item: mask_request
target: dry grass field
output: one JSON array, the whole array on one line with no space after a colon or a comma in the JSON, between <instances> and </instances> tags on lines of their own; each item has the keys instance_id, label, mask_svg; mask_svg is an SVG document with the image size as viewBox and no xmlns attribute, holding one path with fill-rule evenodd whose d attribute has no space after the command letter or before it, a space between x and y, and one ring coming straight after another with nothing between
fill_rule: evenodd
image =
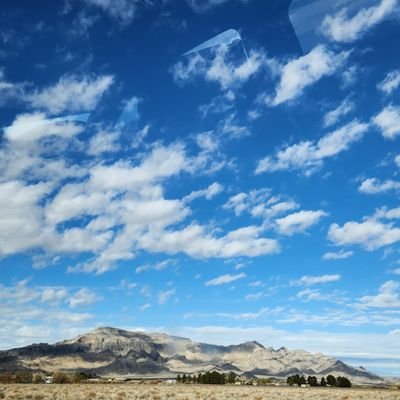
<instances>
[{"instance_id":1,"label":"dry grass field","mask_svg":"<svg viewBox=\"0 0 400 400\"><path fill-rule=\"evenodd\" d=\"M0 385L0 399L9 400L193 400L313 400L400 400L400 391L369 389L345 389L323 388L297 388L275 387L231 386L226 386L156 385L136 385L128 384L112 385L90 384L60 385L23 385L12 384L8 385Z\"/></svg>"}]
</instances>

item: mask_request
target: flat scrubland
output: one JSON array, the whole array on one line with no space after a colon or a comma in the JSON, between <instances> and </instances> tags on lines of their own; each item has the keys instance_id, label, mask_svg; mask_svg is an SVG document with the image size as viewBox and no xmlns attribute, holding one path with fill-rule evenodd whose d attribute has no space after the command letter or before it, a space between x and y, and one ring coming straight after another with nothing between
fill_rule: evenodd
<instances>
[{"instance_id":1,"label":"flat scrubland","mask_svg":"<svg viewBox=\"0 0 400 400\"><path fill-rule=\"evenodd\" d=\"M226 386L207 385L165 385L99 384L88 384L52 385L39 384L35 385L17 384L0 385L0 399L9 400L130 400L236 400L351 400L400 400L400 391L371 389L300 388L278 387Z\"/></svg>"}]
</instances>

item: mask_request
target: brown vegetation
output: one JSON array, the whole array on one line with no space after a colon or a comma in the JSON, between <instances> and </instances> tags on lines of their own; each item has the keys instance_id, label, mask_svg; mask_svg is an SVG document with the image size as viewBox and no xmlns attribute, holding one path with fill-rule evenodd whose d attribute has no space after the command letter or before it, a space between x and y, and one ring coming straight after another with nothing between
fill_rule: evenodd
<instances>
[{"instance_id":1,"label":"brown vegetation","mask_svg":"<svg viewBox=\"0 0 400 400\"><path fill-rule=\"evenodd\" d=\"M193 400L291 400L400 400L400 391L395 391L380 389L355 389L321 388L262 387L244 386L221 386L187 385L138 385L126 383L127 384L81 384L51 385L42 384L38 385L24 384L0 384L0 399L9 400Z\"/></svg>"}]
</instances>

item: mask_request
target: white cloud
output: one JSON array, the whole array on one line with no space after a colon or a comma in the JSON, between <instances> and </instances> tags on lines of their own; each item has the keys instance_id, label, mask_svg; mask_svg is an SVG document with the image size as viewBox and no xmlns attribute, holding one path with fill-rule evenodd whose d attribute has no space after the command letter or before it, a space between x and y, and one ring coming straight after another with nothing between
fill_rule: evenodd
<instances>
[{"instance_id":1,"label":"white cloud","mask_svg":"<svg viewBox=\"0 0 400 400\"><path fill-rule=\"evenodd\" d=\"M69 302L70 307L74 308L83 306L87 306L91 305L97 301L98 301L98 298L96 294L92 291L86 288L83 288L78 291L71 297L70 298L68 302Z\"/></svg>"},{"instance_id":2,"label":"white cloud","mask_svg":"<svg viewBox=\"0 0 400 400\"><path fill-rule=\"evenodd\" d=\"M280 77L280 81L277 87L275 97L271 99L267 95L265 98L266 103L271 106L277 106L300 97L304 91L308 87L314 84L324 77L332 75L342 66L347 58L348 54L344 52L337 54L323 46L317 46L309 53L296 59L290 61L285 65L281 66Z\"/></svg>"},{"instance_id":3,"label":"white cloud","mask_svg":"<svg viewBox=\"0 0 400 400\"><path fill-rule=\"evenodd\" d=\"M318 289L311 289L307 288L298 292L296 295L296 297L306 302L317 301L331 301L335 302L335 299L332 298L332 296L325 293L323 293Z\"/></svg>"},{"instance_id":4,"label":"white cloud","mask_svg":"<svg viewBox=\"0 0 400 400\"><path fill-rule=\"evenodd\" d=\"M256 227L252 226L242 228L232 231L221 237L217 237L207 232L205 228L197 224L192 224L180 230L172 231L168 230L142 235L138 240L140 247L153 252L164 252L171 254L184 253L195 258L230 258L243 256L246 257L255 257L268 254L274 254L280 251L279 243L276 240L260 237L260 229Z\"/></svg>"},{"instance_id":5,"label":"white cloud","mask_svg":"<svg viewBox=\"0 0 400 400\"><path fill-rule=\"evenodd\" d=\"M328 283L335 282L339 281L341 279L341 275L335 274L333 275L309 276L304 276L302 277L298 280L293 282L294 285L303 285L308 286L312 285Z\"/></svg>"},{"instance_id":6,"label":"white cloud","mask_svg":"<svg viewBox=\"0 0 400 400\"><path fill-rule=\"evenodd\" d=\"M322 257L322 259L327 260L337 260L346 259L352 257L354 253L352 252L354 251L344 251L343 249L338 252L329 252L325 253Z\"/></svg>"},{"instance_id":7,"label":"white cloud","mask_svg":"<svg viewBox=\"0 0 400 400\"><path fill-rule=\"evenodd\" d=\"M398 167L400 167L400 155L397 155L395 158L395 162Z\"/></svg>"},{"instance_id":8,"label":"white cloud","mask_svg":"<svg viewBox=\"0 0 400 400\"><path fill-rule=\"evenodd\" d=\"M400 268L396 268L396 269L391 272L396 275L400 275Z\"/></svg>"},{"instance_id":9,"label":"white cloud","mask_svg":"<svg viewBox=\"0 0 400 400\"><path fill-rule=\"evenodd\" d=\"M171 297L175 295L176 291L175 289L173 289L166 291L162 291L158 293L158 303L161 305L165 304Z\"/></svg>"},{"instance_id":10,"label":"white cloud","mask_svg":"<svg viewBox=\"0 0 400 400\"><path fill-rule=\"evenodd\" d=\"M386 308L400 308L400 283L395 281L387 281L381 286L377 295L373 296L365 296L360 299L360 301L363 307Z\"/></svg>"},{"instance_id":11,"label":"white cloud","mask_svg":"<svg viewBox=\"0 0 400 400\"><path fill-rule=\"evenodd\" d=\"M217 286L231 283L236 281L247 277L248 276L244 273L239 273L241 274L232 275L230 274L222 275L218 277L208 281L204 284L207 286Z\"/></svg>"},{"instance_id":12,"label":"white cloud","mask_svg":"<svg viewBox=\"0 0 400 400\"><path fill-rule=\"evenodd\" d=\"M367 194L377 194L386 192L391 191L396 191L400 190L400 182L392 180L380 181L376 178L369 178L364 180L359 187L359 192Z\"/></svg>"},{"instance_id":13,"label":"white cloud","mask_svg":"<svg viewBox=\"0 0 400 400\"><path fill-rule=\"evenodd\" d=\"M393 13L397 5L397 0L382 0L378 5L362 9L355 15L351 17L347 15L347 10L346 8L342 10L335 15L328 15L321 24L321 33L333 41L348 43L359 39L369 30L381 22Z\"/></svg>"},{"instance_id":14,"label":"white cloud","mask_svg":"<svg viewBox=\"0 0 400 400\"><path fill-rule=\"evenodd\" d=\"M395 227L391 224L385 224L378 220L372 218L368 218L361 222L350 221L341 226L337 224L332 224L329 229L328 235L328 239L337 245L344 246L355 245L359 245L370 251L393 244L400 241L400 229Z\"/></svg>"},{"instance_id":15,"label":"white cloud","mask_svg":"<svg viewBox=\"0 0 400 400\"><path fill-rule=\"evenodd\" d=\"M324 119L324 126L325 128L330 127L334 125L338 122L340 121L340 119L344 117L354 110L354 104L347 99L345 99L338 107L332 110L325 114Z\"/></svg>"},{"instance_id":16,"label":"white cloud","mask_svg":"<svg viewBox=\"0 0 400 400\"><path fill-rule=\"evenodd\" d=\"M97 156L109 152L115 152L120 149L120 145L118 142L120 137L118 132L110 132L102 131L95 134L89 141L87 153L91 155Z\"/></svg>"},{"instance_id":17,"label":"white cloud","mask_svg":"<svg viewBox=\"0 0 400 400\"><path fill-rule=\"evenodd\" d=\"M392 139L396 138L400 133L400 107L391 105L386 107L378 114L372 119L373 123L379 128L382 134L385 138Z\"/></svg>"},{"instance_id":18,"label":"white cloud","mask_svg":"<svg viewBox=\"0 0 400 400\"><path fill-rule=\"evenodd\" d=\"M218 83L222 89L227 90L231 88L239 86L246 82L260 71L267 61L262 53L255 51L250 52L249 58L239 64L229 60L229 56L228 47L220 46L216 51L214 56L211 60L203 57L199 53L192 56L186 61L181 61L174 65L171 70L175 81L180 85L197 77L201 77L210 82Z\"/></svg>"},{"instance_id":19,"label":"white cloud","mask_svg":"<svg viewBox=\"0 0 400 400\"><path fill-rule=\"evenodd\" d=\"M32 94L27 95L27 99L33 107L46 110L52 114L57 114L62 112L89 111L95 108L102 95L113 84L114 77L107 75L96 77L86 76L80 77L72 75L63 75L55 85L43 89Z\"/></svg>"},{"instance_id":20,"label":"white cloud","mask_svg":"<svg viewBox=\"0 0 400 400\"><path fill-rule=\"evenodd\" d=\"M213 8L214 7L222 5L228 2L233 1L231 0L187 0L187 2L192 9L196 12L202 13L207 11ZM250 0L234 0L240 2L245 3Z\"/></svg>"},{"instance_id":21,"label":"white cloud","mask_svg":"<svg viewBox=\"0 0 400 400\"><path fill-rule=\"evenodd\" d=\"M142 265L136 268L135 272L138 274L139 273L150 271L160 271L164 270L170 266L175 264L177 262L176 261L172 259L168 259L162 261L155 264L148 264Z\"/></svg>"},{"instance_id":22,"label":"white cloud","mask_svg":"<svg viewBox=\"0 0 400 400\"><path fill-rule=\"evenodd\" d=\"M383 81L378 84L377 88L386 94L389 95L400 86L400 70L394 70L390 72L389 72Z\"/></svg>"},{"instance_id":23,"label":"white cloud","mask_svg":"<svg viewBox=\"0 0 400 400\"><path fill-rule=\"evenodd\" d=\"M264 294L263 292L259 292L254 294L249 294L245 296L245 300L250 301L256 301L260 299L264 296Z\"/></svg>"},{"instance_id":24,"label":"white cloud","mask_svg":"<svg viewBox=\"0 0 400 400\"><path fill-rule=\"evenodd\" d=\"M51 186L45 183L39 183L35 185L24 185L24 183L19 181L9 181L4 183L0 183L0 220L2 221L0 225L0 256L10 255L40 246L46 239L48 233L43 230L42 213L38 203L51 191Z\"/></svg>"},{"instance_id":25,"label":"white cloud","mask_svg":"<svg viewBox=\"0 0 400 400\"><path fill-rule=\"evenodd\" d=\"M287 217L280 218L275 221L277 230L280 234L290 236L296 233L301 233L305 232L308 228L318 223L322 217L327 216L327 213L321 210L313 211L307 210L303 210L289 215L285 216Z\"/></svg>"},{"instance_id":26,"label":"white cloud","mask_svg":"<svg viewBox=\"0 0 400 400\"><path fill-rule=\"evenodd\" d=\"M42 293L41 296L41 301L45 303L56 304L66 299L69 295L67 290L63 288L45 288Z\"/></svg>"},{"instance_id":27,"label":"white cloud","mask_svg":"<svg viewBox=\"0 0 400 400\"><path fill-rule=\"evenodd\" d=\"M41 113L34 113L32 114L24 114L18 115L10 126L4 129L5 137L9 142L14 145L27 146L32 143L47 137L61 137L66 139L71 138L81 132L84 128L77 123L72 121L64 120L63 118L47 119L45 114Z\"/></svg>"},{"instance_id":28,"label":"white cloud","mask_svg":"<svg viewBox=\"0 0 400 400\"><path fill-rule=\"evenodd\" d=\"M215 182L209 186L205 189L191 192L190 194L184 197L184 201L189 202L190 202L196 199L203 197L207 200L211 200L212 199L223 191L223 186L216 182Z\"/></svg>"},{"instance_id":29,"label":"white cloud","mask_svg":"<svg viewBox=\"0 0 400 400\"><path fill-rule=\"evenodd\" d=\"M255 172L258 174L265 172L273 172L285 170L302 170L306 175L310 175L323 166L324 159L332 157L344 151L348 150L351 144L361 140L364 134L368 129L368 125L357 121L354 121L324 136L316 142L308 141L304 141L293 145L287 146L276 152L275 156L269 156L259 161Z\"/></svg>"},{"instance_id":30,"label":"white cloud","mask_svg":"<svg viewBox=\"0 0 400 400\"><path fill-rule=\"evenodd\" d=\"M125 25L131 22L134 17L136 13L139 2L138 0L82 0L89 5L96 6L100 8L110 16Z\"/></svg>"}]
</instances>

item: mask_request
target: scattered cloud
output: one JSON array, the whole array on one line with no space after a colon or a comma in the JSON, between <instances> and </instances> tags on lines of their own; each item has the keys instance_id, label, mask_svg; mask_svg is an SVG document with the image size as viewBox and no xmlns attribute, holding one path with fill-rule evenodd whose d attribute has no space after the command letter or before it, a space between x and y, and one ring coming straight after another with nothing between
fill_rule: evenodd
<instances>
[{"instance_id":1,"label":"scattered cloud","mask_svg":"<svg viewBox=\"0 0 400 400\"><path fill-rule=\"evenodd\" d=\"M363 222L350 221L341 226L337 224L332 224L329 229L328 235L328 239L335 244L339 246L345 246L358 245L369 251L372 251L395 243L400 241L400 229L396 227L391 223L384 223L377 219L371 218L366 218Z\"/></svg>"},{"instance_id":2,"label":"scattered cloud","mask_svg":"<svg viewBox=\"0 0 400 400\"><path fill-rule=\"evenodd\" d=\"M376 194L383 193L391 191L396 191L400 190L400 182L392 180L381 181L376 178L368 178L361 183L359 187L359 192L367 194Z\"/></svg>"},{"instance_id":3,"label":"scattered cloud","mask_svg":"<svg viewBox=\"0 0 400 400\"><path fill-rule=\"evenodd\" d=\"M303 210L289 215L285 216L287 217L280 218L275 221L276 223L277 230L280 234L290 236L296 233L303 233L309 228L319 222L321 218L328 215L327 213L321 210L313 211Z\"/></svg>"},{"instance_id":4,"label":"scattered cloud","mask_svg":"<svg viewBox=\"0 0 400 400\"><path fill-rule=\"evenodd\" d=\"M337 260L346 259L352 257L354 253L353 251L346 251L342 249L338 252L329 252L325 253L322 257L322 259L327 260Z\"/></svg>"},{"instance_id":5,"label":"scattered cloud","mask_svg":"<svg viewBox=\"0 0 400 400\"><path fill-rule=\"evenodd\" d=\"M187 61L180 61L172 67L171 71L175 82L182 85L198 77L205 79L206 81L218 83L223 90L228 90L240 86L258 73L267 62L263 53L255 51L251 51L248 58L243 61L235 62L229 59L228 47L221 46L215 51L213 59L206 58L197 53L189 57Z\"/></svg>"},{"instance_id":6,"label":"scattered cloud","mask_svg":"<svg viewBox=\"0 0 400 400\"><path fill-rule=\"evenodd\" d=\"M113 76L107 75L95 77L89 76L84 76L80 77L72 75L63 75L55 85L47 87L39 91L35 91L34 93L27 95L27 101L35 108L45 110L52 114L58 114L64 112L75 112L90 111L94 109L102 96L109 88L112 84L114 80Z\"/></svg>"},{"instance_id":7,"label":"scattered cloud","mask_svg":"<svg viewBox=\"0 0 400 400\"><path fill-rule=\"evenodd\" d=\"M336 156L342 152L348 150L352 144L362 139L369 127L367 124L354 121L324 136L316 142L308 141L304 141L297 144L285 146L283 149L277 151L274 156L269 156L259 161L255 173L260 174L266 172L273 172L287 170L299 170L309 176L322 167L325 159Z\"/></svg>"},{"instance_id":8,"label":"scattered cloud","mask_svg":"<svg viewBox=\"0 0 400 400\"><path fill-rule=\"evenodd\" d=\"M347 99L346 99L342 101L338 107L332 110L325 114L323 123L325 128L331 127L332 126L339 122L342 118L346 116L354 110L354 104Z\"/></svg>"},{"instance_id":9,"label":"scattered cloud","mask_svg":"<svg viewBox=\"0 0 400 400\"><path fill-rule=\"evenodd\" d=\"M218 277L208 281L204 284L207 286L217 286L231 283L236 281L247 277L248 276L244 273L239 273L241 274L232 275L230 274L222 275Z\"/></svg>"},{"instance_id":10,"label":"scattered cloud","mask_svg":"<svg viewBox=\"0 0 400 400\"><path fill-rule=\"evenodd\" d=\"M360 302L363 307L383 308L400 308L400 283L395 281L386 281L379 289L379 293L374 296L365 296L360 298Z\"/></svg>"},{"instance_id":11,"label":"scattered cloud","mask_svg":"<svg viewBox=\"0 0 400 400\"><path fill-rule=\"evenodd\" d=\"M175 289L173 289L166 291L162 291L158 293L158 303L159 305L163 305L168 302L169 299L175 295L176 291Z\"/></svg>"},{"instance_id":12,"label":"scattered cloud","mask_svg":"<svg viewBox=\"0 0 400 400\"><path fill-rule=\"evenodd\" d=\"M400 70L394 70L390 72L389 72L383 81L378 84L377 87L378 89L387 95L389 95L400 86Z\"/></svg>"},{"instance_id":13,"label":"scattered cloud","mask_svg":"<svg viewBox=\"0 0 400 400\"><path fill-rule=\"evenodd\" d=\"M400 133L400 107L391 105L386 107L378 114L372 119L373 123L379 128L383 136L388 139L395 139Z\"/></svg>"},{"instance_id":14,"label":"scattered cloud","mask_svg":"<svg viewBox=\"0 0 400 400\"><path fill-rule=\"evenodd\" d=\"M381 0L378 5L367 8L362 8L355 16L349 16L346 8L343 9L336 14L327 16L322 23L321 28L321 33L332 41L347 43L355 41L361 38L365 33L391 15L397 6L397 0Z\"/></svg>"},{"instance_id":15,"label":"scattered cloud","mask_svg":"<svg viewBox=\"0 0 400 400\"><path fill-rule=\"evenodd\" d=\"M160 271L164 270L170 266L176 264L176 260L171 259L167 259L162 261L155 264L147 264L137 267L135 271L137 274L150 271Z\"/></svg>"},{"instance_id":16,"label":"scattered cloud","mask_svg":"<svg viewBox=\"0 0 400 400\"><path fill-rule=\"evenodd\" d=\"M223 186L216 182L215 182L209 186L205 189L191 192L190 194L184 197L184 201L189 202L190 202L196 199L204 197L207 201L212 199L223 191Z\"/></svg>"},{"instance_id":17,"label":"scattered cloud","mask_svg":"<svg viewBox=\"0 0 400 400\"><path fill-rule=\"evenodd\" d=\"M83 307L91 305L98 301L98 296L92 291L86 288L82 288L77 292L68 300L70 307L74 308L83 306Z\"/></svg>"},{"instance_id":18,"label":"scattered cloud","mask_svg":"<svg viewBox=\"0 0 400 400\"><path fill-rule=\"evenodd\" d=\"M341 279L341 275L337 274L336 274L331 275L311 276L306 275L302 277L298 280L293 282L294 285L308 286L312 285L330 283L339 281Z\"/></svg>"},{"instance_id":19,"label":"scattered cloud","mask_svg":"<svg viewBox=\"0 0 400 400\"><path fill-rule=\"evenodd\" d=\"M324 46L317 46L309 53L296 59L290 61L286 64L280 67L280 80L276 89L276 93L274 97L264 96L265 103L270 106L277 106L300 97L306 88L316 83L324 77L333 75L344 63L349 55L344 52L336 54Z\"/></svg>"}]
</instances>

